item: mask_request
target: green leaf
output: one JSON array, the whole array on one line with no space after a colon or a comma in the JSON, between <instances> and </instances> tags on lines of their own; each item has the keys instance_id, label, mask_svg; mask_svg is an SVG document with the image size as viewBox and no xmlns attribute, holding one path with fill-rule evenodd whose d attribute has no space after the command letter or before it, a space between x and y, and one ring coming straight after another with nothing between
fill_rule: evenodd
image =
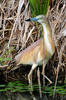
<instances>
[{"instance_id":1,"label":"green leaf","mask_svg":"<svg viewBox=\"0 0 66 100\"><path fill-rule=\"evenodd\" d=\"M33 17L34 16L42 14L45 15L47 12L49 5L49 0L29 0L30 8L32 12Z\"/></svg>"},{"instance_id":2,"label":"green leaf","mask_svg":"<svg viewBox=\"0 0 66 100\"><path fill-rule=\"evenodd\" d=\"M11 61L13 59L9 58L0 57L0 61Z\"/></svg>"},{"instance_id":3,"label":"green leaf","mask_svg":"<svg viewBox=\"0 0 66 100\"><path fill-rule=\"evenodd\" d=\"M3 84L1 85L0 83L0 88L7 86Z\"/></svg>"}]
</instances>

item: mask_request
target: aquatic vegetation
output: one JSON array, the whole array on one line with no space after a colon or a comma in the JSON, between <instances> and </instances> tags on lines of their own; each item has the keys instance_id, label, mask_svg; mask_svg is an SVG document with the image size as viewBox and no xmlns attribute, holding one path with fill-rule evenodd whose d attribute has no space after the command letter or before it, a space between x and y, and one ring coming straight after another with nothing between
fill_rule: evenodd
<instances>
[{"instance_id":1,"label":"aquatic vegetation","mask_svg":"<svg viewBox=\"0 0 66 100\"><path fill-rule=\"evenodd\" d=\"M30 92L31 90L30 86L26 84L24 84L20 81L16 81L14 82L10 82L6 85L4 84L0 85L0 92L8 92L6 91L15 92L13 93L18 92L24 92L22 93L26 92ZM50 86L47 86L43 87L45 88L41 87L42 88L42 92L43 94L47 94L51 96L53 95L54 86L53 85L49 87ZM66 95L66 89L65 91L66 83L65 85L59 86L56 87L56 94ZM33 91L37 91L38 93L39 87L36 83L34 86L33 84Z\"/></svg>"}]
</instances>

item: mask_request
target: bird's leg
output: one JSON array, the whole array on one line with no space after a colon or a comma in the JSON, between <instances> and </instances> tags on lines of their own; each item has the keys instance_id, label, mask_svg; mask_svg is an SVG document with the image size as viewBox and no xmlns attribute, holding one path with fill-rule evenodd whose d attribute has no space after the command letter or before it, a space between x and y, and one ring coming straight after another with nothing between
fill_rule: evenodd
<instances>
[{"instance_id":1,"label":"bird's leg","mask_svg":"<svg viewBox=\"0 0 66 100\"><path fill-rule=\"evenodd\" d=\"M31 69L28 75L28 78L29 84L32 88L31 78L33 70L37 67L37 64L33 64Z\"/></svg>"},{"instance_id":2,"label":"bird's leg","mask_svg":"<svg viewBox=\"0 0 66 100\"><path fill-rule=\"evenodd\" d=\"M45 86L45 78L48 80L51 85L52 83L52 82L45 74L45 66L47 65L43 65L42 71L43 79L43 86Z\"/></svg>"}]
</instances>

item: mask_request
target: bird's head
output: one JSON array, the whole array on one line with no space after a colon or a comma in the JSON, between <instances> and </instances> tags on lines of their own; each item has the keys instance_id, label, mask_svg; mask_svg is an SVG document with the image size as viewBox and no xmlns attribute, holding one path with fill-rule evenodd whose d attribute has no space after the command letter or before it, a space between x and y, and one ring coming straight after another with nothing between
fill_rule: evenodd
<instances>
[{"instance_id":1,"label":"bird's head","mask_svg":"<svg viewBox=\"0 0 66 100\"><path fill-rule=\"evenodd\" d=\"M47 20L45 16L43 15L39 15L33 18L26 19L26 21L33 21L41 23L39 24L46 23L46 19Z\"/></svg>"}]
</instances>

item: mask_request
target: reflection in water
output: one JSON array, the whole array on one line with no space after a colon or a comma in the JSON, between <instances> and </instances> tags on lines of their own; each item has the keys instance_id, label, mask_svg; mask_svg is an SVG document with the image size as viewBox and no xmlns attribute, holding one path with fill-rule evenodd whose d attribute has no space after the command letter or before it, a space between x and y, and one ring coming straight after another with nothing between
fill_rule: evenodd
<instances>
[{"instance_id":1,"label":"reflection in water","mask_svg":"<svg viewBox=\"0 0 66 100\"><path fill-rule=\"evenodd\" d=\"M6 92L2 93L4 92L0 93L0 100L40 100L39 98L33 97L35 96L28 94L30 93L13 93L9 92L11 93L8 92L4 93Z\"/></svg>"},{"instance_id":2,"label":"reflection in water","mask_svg":"<svg viewBox=\"0 0 66 100\"><path fill-rule=\"evenodd\" d=\"M4 92L0 92L0 100L66 100L66 96L59 96L59 95L53 99L50 95L50 97L44 94L42 97L43 98L40 98L39 93L35 94L35 96L30 94L31 93L18 93Z\"/></svg>"}]
</instances>

